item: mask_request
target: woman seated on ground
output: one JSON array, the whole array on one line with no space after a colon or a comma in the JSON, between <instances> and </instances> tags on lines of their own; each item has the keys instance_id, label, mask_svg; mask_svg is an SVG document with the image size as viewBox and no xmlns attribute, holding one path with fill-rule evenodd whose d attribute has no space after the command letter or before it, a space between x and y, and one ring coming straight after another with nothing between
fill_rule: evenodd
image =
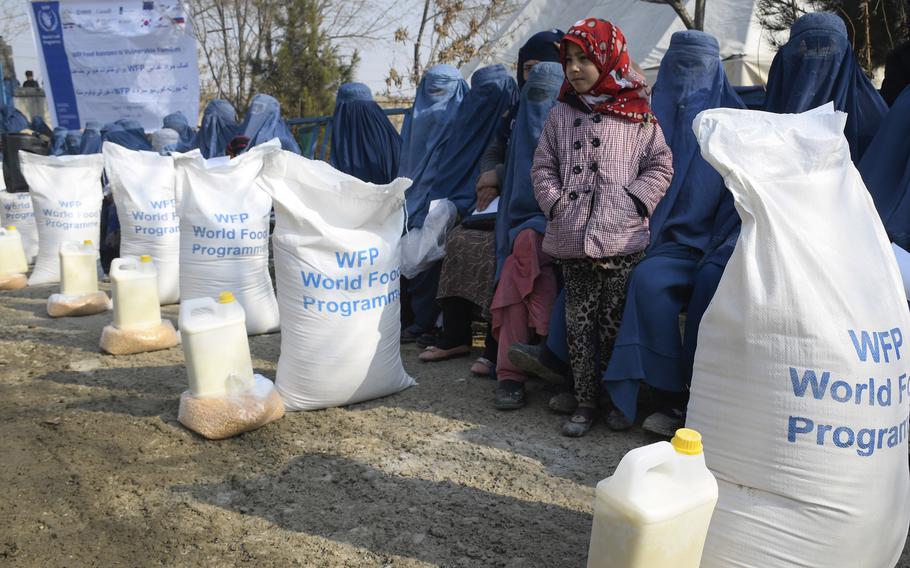
<instances>
[{"instance_id":1,"label":"woman seated on ground","mask_svg":"<svg viewBox=\"0 0 910 568\"><path fill-rule=\"evenodd\" d=\"M454 130L454 122L461 104L468 90L468 86L457 69L450 65L440 64L427 70L419 85L411 111L405 118L402 130L402 146L398 176L410 178L413 182L406 193L407 230L421 228L429 209L428 197L432 182L440 172L439 164L444 158L444 147ZM414 342L422 335L435 329L439 313L435 300L440 265L436 264L430 268L413 277L401 280L402 302L402 324L401 341L405 343Z\"/></svg>"},{"instance_id":2,"label":"woman seated on ground","mask_svg":"<svg viewBox=\"0 0 910 568\"><path fill-rule=\"evenodd\" d=\"M515 81L502 65L492 65L477 70L471 78L472 87L462 101L452 124L452 133L445 145L441 157L435 164L437 173L431 180L424 199L427 204L440 200L447 200L453 204L458 218L465 218L474 209L476 201L475 183L479 174L482 155L499 128L499 120L517 100L517 87ZM423 305L422 309L427 310L426 303L436 305L443 261L439 259L410 282L420 281L421 289L416 291L412 286L412 300L423 298L426 304L419 304L412 302L412 306ZM438 338L435 329L418 338L418 344L425 345L430 352L424 354L424 359L447 356L437 349ZM428 212L428 206L415 209L421 217ZM459 256L459 251L446 249L446 256ZM423 222L418 218L413 221L418 225ZM447 282L445 287L451 287L452 282ZM461 280L462 276L456 276L455 281ZM457 354L464 354L462 350L456 350Z\"/></svg>"},{"instance_id":3,"label":"woman seated on ground","mask_svg":"<svg viewBox=\"0 0 910 568\"><path fill-rule=\"evenodd\" d=\"M531 167L543 125L555 101L564 80L563 67L559 63L545 62L534 66L522 91L518 113L510 139L506 170L495 230L497 263L495 292L492 300L493 336L499 342L496 372L498 382L494 402L495 408L503 410L519 409L525 405L525 374L510 363L504 352L513 343L528 343L537 336L547 336L551 307L558 291L557 274L552 258L541 250L547 219L535 199L531 177Z\"/></svg>"},{"instance_id":4,"label":"woman seated on ground","mask_svg":"<svg viewBox=\"0 0 910 568\"><path fill-rule=\"evenodd\" d=\"M668 192L650 219L651 240L645 258L632 272L624 313L613 353L604 376L611 399L618 409L608 419L608 426L616 430L630 428L635 417L639 383L643 382L655 389L658 412L646 418L642 428L670 437L682 425L686 404L689 377L683 375L680 360L682 353L679 319L691 295L696 267L710 248L712 229L719 212L721 224L736 216L735 210L720 205L730 197L719 174L702 158L691 125L696 115L704 110L721 107L746 108L729 83L724 72L716 39L700 31L685 31L673 34L668 50L661 63L652 98L652 106L673 153L674 177Z\"/></svg>"},{"instance_id":5,"label":"woman seated on ground","mask_svg":"<svg viewBox=\"0 0 910 568\"><path fill-rule=\"evenodd\" d=\"M499 195L506 158L507 144L518 108L517 95L510 108L505 113L496 113L493 136L478 163L477 171L483 172L469 188L474 194L476 211L482 213L467 216L464 222L449 233L446 243L446 256L443 260L437 298L442 309L443 319L442 334L418 357L423 361L437 361L470 354L472 342L472 321L479 319L487 323L484 353L471 366L472 373L482 376L489 376L493 371L497 357L497 344L492 335L489 323L492 318L489 309L492 299L496 258L493 228L496 212L482 214ZM519 51L517 74L517 90L522 88L533 66L542 61L558 62L559 56L557 45L563 34L558 29L534 34Z\"/></svg>"}]
</instances>

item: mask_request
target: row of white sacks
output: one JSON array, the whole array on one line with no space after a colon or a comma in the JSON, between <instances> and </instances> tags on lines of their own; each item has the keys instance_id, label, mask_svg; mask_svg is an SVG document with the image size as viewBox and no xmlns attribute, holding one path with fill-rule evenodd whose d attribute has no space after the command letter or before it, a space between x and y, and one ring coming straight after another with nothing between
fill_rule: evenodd
<instances>
[{"instance_id":1,"label":"row of white sacks","mask_svg":"<svg viewBox=\"0 0 910 568\"><path fill-rule=\"evenodd\" d=\"M37 236L36 260L28 285L52 283L60 280L59 248L62 241L98 241L102 197L101 174L106 171L121 225L121 256L151 255L158 270L159 297L162 304L232 292L246 313L247 332L252 335L281 331L281 351L275 385L289 410L306 410L349 404L391 394L415 384L403 369L400 353L399 244L404 218L404 194L411 181L401 178L383 187L366 183L319 162L284 151L275 139L237 157L205 160L198 151L166 156L105 143L101 154L53 157L20 153L23 175L29 184ZM277 300L268 270L270 214L274 203L277 223L272 237L278 294ZM30 194L3 194L4 203L16 203L21 213ZM13 220L28 243L28 224Z\"/></svg>"}]
</instances>

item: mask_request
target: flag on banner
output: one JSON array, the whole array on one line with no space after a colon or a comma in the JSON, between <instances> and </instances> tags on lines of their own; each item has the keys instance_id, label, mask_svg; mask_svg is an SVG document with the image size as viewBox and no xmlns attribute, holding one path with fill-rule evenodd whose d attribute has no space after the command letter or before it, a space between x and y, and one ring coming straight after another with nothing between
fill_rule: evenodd
<instances>
[{"instance_id":1,"label":"flag on banner","mask_svg":"<svg viewBox=\"0 0 910 568\"><path fill-rule=\"evenodd\" d=\"M136 120L147 130L159 129L164 115L180 111L193 123L197 121L199 100L199 78L196 42L183 4L179 1L163 2L144 0L111 1L100 0L31 1L31 20L44 76L49 109L53 124L72 129L81 129L87 121L111 122L124 118Z\"/></svg>"}]
</instances>

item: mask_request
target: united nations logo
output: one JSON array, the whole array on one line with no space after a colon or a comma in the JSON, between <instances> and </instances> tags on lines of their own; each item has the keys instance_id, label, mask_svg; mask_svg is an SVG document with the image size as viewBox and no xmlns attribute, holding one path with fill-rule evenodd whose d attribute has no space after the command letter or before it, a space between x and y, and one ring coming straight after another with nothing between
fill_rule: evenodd
<instances>
[{"instance_id":1,"label":"united nations logo","mask_svg":"<svg viewBox=\"0 0 910 568\"><path fill-rule=\"evenodd\" d=\"M38 23L42 30L48 33L56 31L59 27L59 19L55 12L48 8L46 8L41 10L38 16Z\"/></svg>"}]
</instances>

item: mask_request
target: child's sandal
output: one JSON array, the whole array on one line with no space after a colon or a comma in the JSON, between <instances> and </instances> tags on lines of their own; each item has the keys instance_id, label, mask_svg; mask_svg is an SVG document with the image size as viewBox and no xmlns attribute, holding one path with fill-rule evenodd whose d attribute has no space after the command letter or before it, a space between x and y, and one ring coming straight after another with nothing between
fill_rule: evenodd
<instances>
[{"instance_id":1,"label":"child's sandal","mask_svg":"<svg viewBox=\"0 0 910 568\"><path fill-rule=\"evenodd\" d=\"M569 437L580 437L585 435L590 429L594 422L596 412L596 408L584 406L578 406L570 418L565 424L562 430L563 435Z\"/></svg>"}]
</instances>

